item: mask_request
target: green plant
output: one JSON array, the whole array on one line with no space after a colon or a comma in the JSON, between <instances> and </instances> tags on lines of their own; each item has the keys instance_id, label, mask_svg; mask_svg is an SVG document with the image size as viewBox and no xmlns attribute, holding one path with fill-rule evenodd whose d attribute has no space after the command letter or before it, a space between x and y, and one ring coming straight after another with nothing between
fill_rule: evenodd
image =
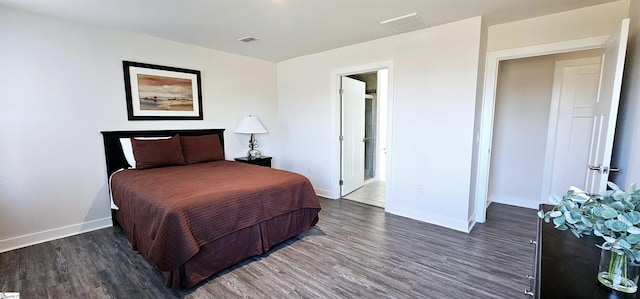
<instances>
[{"instance_id":1,"label":"green plant","mask_svg":"<svg viewBox=\"0 0 640 299\"><path fill-rule=\"evenodd\" d=\"M634 183L626 192L610 181L608 185L610 189L600 194L589 194L576 188L572 188L562 197L555 195L550 196L549 201L555 206L549 211L538 211L538 216L546 222L552 222L558 230L570 230L577 237L594 234L603 238L613 252L629 256L632 262L640 263L640 191Z\"/></svg>"}]
</instances>

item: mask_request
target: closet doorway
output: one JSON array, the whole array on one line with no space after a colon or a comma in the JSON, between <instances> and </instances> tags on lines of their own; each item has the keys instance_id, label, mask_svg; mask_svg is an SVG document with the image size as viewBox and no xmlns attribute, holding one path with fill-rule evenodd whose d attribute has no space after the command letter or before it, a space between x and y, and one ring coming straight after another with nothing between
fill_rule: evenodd
<instances>
[{"instance_id":1,"label":"closet doorway","mask_svg":"<svg viewBox=\"0 0 640 299\"><path fill-rule=\"evenodd\" d=\"M559 53L575 52L580 50L601 49L602 53L602 61L597 104L594 112L596 116L590 144L589 165L583 166L588 169L586 186L587 192L598 192L605 189L609 173L611 153L613 141L624 62L624 58L629 27L629 19L623 19L609 36L588 38L499 51L487 52L484 92L478 135L478 158L474 193L475 201L475 221L484 222L486 218L486 209L490 201L490 164L496 155L492 147L493 132L496 127L494 123L494 109L496 105L496 87L499 87L498 78L498 66L507 60ZM541 201L516 199L521 203L527 202L536 205ZM531 183L527 187L531 190ZM529 116L528 112L523 116Z\"/></svg>"},{"instance_id":2,"label":"closet doorway","mask_svg":"<svg viewBox=\"0 0 640 299\"><path fill-rule=\"evenodd\" d=\"M492 151L489 181L489 201L535 209L551 194L563 195L570 186L585 188L589 150L594 118L594 108L598 92L601 49L531 57L501 61L499 68L495 106Z\"/></svg>"}]
</instances>

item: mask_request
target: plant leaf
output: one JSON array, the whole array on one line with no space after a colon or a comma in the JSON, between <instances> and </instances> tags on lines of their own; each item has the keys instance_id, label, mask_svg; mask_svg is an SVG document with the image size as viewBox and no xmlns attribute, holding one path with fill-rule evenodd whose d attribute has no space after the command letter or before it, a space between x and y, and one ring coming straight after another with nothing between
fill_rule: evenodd
<instances>
[{"instance_id":1,"label":"plant leaf","mask_svg":"<svg viewBox=\"0 0 640 299\"><path fill-rule=\"evenodd\" d=\"M553 223L557 226L559 226L565 223L565 216L563 215L561 215L555 218L553 218Z\"/></svg>"},{"instance_id":2,"label":"plant leaf","mask_svg":"<svg viewBox=\"0 0 640 299\"><path fill-rule=\"evenodd\" d=\"M600 221L602 220L598 221L597 221L594 226L597 229L601 231L604 231L606 227L604 225L604 221Z\"/></svg>"},{"instance_id":3,"label":"plant leaf","mask_svg":"<svg viewBox=\"0 0 640 299\"><path fill-rule=\"evenodd\" d=\"M595 227L593 231L594 235L601 237L602 237L605 235L601 232L602 231L596 228Z\"/></svg>"},{"instance_id":4,"label":"plant leaf","mask_svg":"<svg viewBox=\"0 0 640 299\"><path fill-rule=\"evenodd\" d=\"M609 188L617 191L621 189L616 185L616 184L612 182L608 182L607 184Z\"/></svg>"},{"instance_id":5,"label":"plant leaf","mask_svg":"<svg viewBox=\"0 0 640 299\"><path fill-rule=\"evenodd\" d=\"M554 218L563 215L563 213L559 211L553 211L550 213L550 217Z\"/></svg>"},{"instance_id":6,"label":"plant leaf","mask_svg":"<svg viewBox=\"0 0 640 299\"><path fill-rule=\"evenodd\" d=\"M640 212L635 211L631 211L624 214L625 218L630 221L633 225L639 224L640 222Z\"/></svg>"},{"instance_id":7,"label":"plant leaf","mask_svg":"<svg viewBox=\"0 0 640 299\"><path fill-rule=\"evenodd\" d=\"M620 201L614 201L615 202L610 203L609 206L616 210L620 211L624 211L625 207L624 203ZM619 199L621 200L623 198Z\"/></svg>"},{"instance_id":8,"label":"plant leaf","mask_svg":"<svg viewBox=\"0 0 640 299\"><path fill-rule=\"evenodd\" d=\"M627 224L622 221L618 220L609 220L605 222L605 226L615 232L626 232L629 226Z\"/></svg>"},{"instance_id":9,"label":"plant leaf","mask_svg":"<svg viewBox=\"0 0 640 299\"><path fill-rule=\"evenodd\" d=\"M636 234L631 234L626 237L626 241L630 243L631 244L636 244L640 243L640 235Z\"/></svg>"},{"instance_id":10,"label":"plant leaf","mask_svg":"<svg viewBox=\"0 0 640 299\"><path fill-rule=\"evenodd\" d=\"M566 224L563 223L563 224L559 226L555 226L555 228L561 231L564 231L568 229L568 226L567 228Z\"/></svg>"},{"instance_id":11,"label":"plant leaf","mask_svg":"<svg viewBox=\"0 0 640 299\"><path fill-rule=\"evenodd\" d=\"M603 218L602 213L604 212L604 208L600 207L595 207L590 211L592 215L598 218Z\"/></svg>"},{"instance_id":12,"label":"plant leaf","mask_svg":"<svg viewBox=\"0 0 640 299\"><path fill-rule=\"evenodd\" d=\"M612 195L613 199L617 201L620 201L624 199L625 197L625 193L623 191L617 190Z\"/></svg>"},{"instance_id":13,"label":"plant leaf","mask_svg":"<svg viewBox=\"0 0 640 299\"><path fill-rule=\"evenodd\" d=\"M603 204L602 206L604 207L601 213L601 217L604 219L609 219L616 218L618 214L618 213L615 209L611 208L606 205Z\"/></svg>"},{"instance_id":14,"label":"plant leaf","mask_svg":"<svg viewBox=\"0 0 640 299\"><path fill-rule=\"evenodd\" d=\"M631 244L629 244L625 239L621 239L619 240L618 241L618 245L623 248L629 249L631 248Z\"/></svg>"},{"instance_id":15,"label":"plant leaf","mask_svg":"<svg viewBox=\"0 0 640 299\"><path fill-rule=\"evenodd\" d=\"M621 214L619 215L618 215L617 219L623 222L629 226L630 226L634 225L624 216L626 215Z\"/></svg>"},{"instance_id":16,"label":"plant leaf","mask_svg":"<svg viewBox=\"0 0 640 299\"><path fill-rule=\"evenodd\" d=\"M564 214L566 222L570 223L571 224L576 224L580 218L577 219L573 218L572 213L572 211L566 211Z\"/></svg>"},{"instance_id":17,"label":"plant leaf","mask_svg":"<svg viewBox=\"0 0 640 299\"><path fill-rule=\"evenodd\" d=\"M571 228L571 232L578 238L582 237L581 236L576 230L572 229Z\"/></svg>"}]
</instances>

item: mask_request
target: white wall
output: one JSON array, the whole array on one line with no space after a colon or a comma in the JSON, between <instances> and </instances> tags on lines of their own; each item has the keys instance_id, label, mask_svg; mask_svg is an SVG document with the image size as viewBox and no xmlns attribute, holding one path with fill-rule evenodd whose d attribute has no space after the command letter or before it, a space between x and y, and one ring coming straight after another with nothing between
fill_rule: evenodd
<instances>
[{"instance_id":1,"label":"white wall","mask_svg":"<svg viewBox=\"0 0 640 299\"><path fill-rule=\"evenodd\" d=\"M555 59L546 56L500 62L494 119L494 128L490 174L489 197L492 202L511 203L518 203L522 205L526 201L534 202L529 206L536 207L540 197L547 135Z\"/></svg>"},{"instance_id":2,"label":"white wall","mask_svg":"<svg viewBox=\"0 0 640 299\"><path fill-rule=\"evenodd\" d=\"M287 140L280 149L281 156L279 166L286 169L305 173L312 181L318 192L337 198L337 178L333 180L340 163L337 157L337 115L338 103L335 90L332 95L332 74L338 70L393 60L391 76L392 91L389 99L392 110L392 138L389 142L391 165L387 172L390 185L385 211L464 231L469 229L468 214L474 117L481 28L481 18L477 17L457 22L293 59L278 63L278 111L281 140ZM424 193L417 192L418 184L424 184ZM313 169L313 173L306 173L309 166Z\"/></svg>"},{"instance_id":3,"label":"white wall","mask_svg":"<svg viewBox=\"0 0 640 299\"><path fill-rule=\"evenodd\" d=\"M110 215L101 130L175 129L182 128L225 128L227 158L244 155L248 137L232 133L242 118L249 113L256 114L268 130L276 133L276 69L273 63L136 34L121 32L3 8L0 12L0 149L0 252L33 243L110 225ZM201 70L204 117L204 121L127 121L122 64L124 60ZM264 154L272 154L272 141L275 133L259 135Z\"/></svg>"},{"instance_id":4,"label":"white wall","mask_svg":"<svg viewBox=\"0 0 640 299\"><path fill-rule=\"evenodd\" d=\"M622 0L549 15L496 25L489 27L488 51L492 51L530 46L597 36L608 35L617 25L620 21L628 16L629 0Z\"/></svg>"},{"instance_id":5,"label":"white wall","mask_svg":"<svg viewBox=\"0 0 640 299\"><path fill-rule=\"evenodd\" d=\"M633 183L640 185L640 0L632 0L631 5L629 10L631 18L627 52L619 112L619 116L614 144L614 151L612 159L612 166L618 166L621 170L619 174L612 176L613 181L621 186L627 187Z\"/></svg>"}]
</instances>

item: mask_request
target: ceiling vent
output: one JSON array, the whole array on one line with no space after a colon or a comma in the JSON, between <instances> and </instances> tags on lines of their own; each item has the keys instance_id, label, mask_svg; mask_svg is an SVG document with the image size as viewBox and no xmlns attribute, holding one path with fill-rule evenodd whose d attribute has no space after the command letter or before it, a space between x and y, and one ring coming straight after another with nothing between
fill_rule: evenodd
<instances>
[{"instance_id":1,"label":"ceiling vent","mask_svg":"<svg viewBox=\"0 0 640 299\"><path fill-rule=\"evenodd\" d=\"M425 28L428 26L428 23L421 17L416 13L412 13L407 15L387 20L380 22L381 26L388 28L396 33L400 33L412 31Z\"/></svg>"},{"instance_id":2,"label":"ceiling vent","mask_svg":"<svg viewBox=\"0 0 640 299\"><path fill-rule=\"evenodd\" d=\"M250 42L258 40L258 38L252 36L248 36L246 37L245 37L238 39L239 41L247 43Z\"/></svg>"}]
</instances>

